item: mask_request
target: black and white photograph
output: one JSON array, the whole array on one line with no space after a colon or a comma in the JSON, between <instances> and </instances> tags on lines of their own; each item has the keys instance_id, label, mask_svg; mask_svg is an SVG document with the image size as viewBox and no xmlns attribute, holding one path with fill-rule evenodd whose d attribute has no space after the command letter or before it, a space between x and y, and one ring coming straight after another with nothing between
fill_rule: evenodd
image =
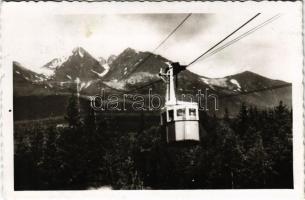
<instances>
[{"instance_id":1,"label":"black and white photograph","mask_svg":"<svg viewBox=\"0 0 305 200\"><path fill-rule=\"evenodd\" d=\"M95 9L96 12L72 11L55 6L48 7L44 4L29 6L16 3L8 3L3 6L2 33L4 42L3 58L11 58L3 66L11 78L11 106L3 110L13 117L11 122L12 152L12 183L14 191L84 191L135 190L236 190L283 189L294 190L302 175L295 172L300 164L296 165L295 144L299 146L302 141L301 115L302 111L302 13L301 4L290 2L287 6L287 12L280 10L248 9L233 7L234 12L214 9L183 9L174 9L163 10L143 8L141 12L114 6L107 9Z\"/></svg>"}]
</instances>

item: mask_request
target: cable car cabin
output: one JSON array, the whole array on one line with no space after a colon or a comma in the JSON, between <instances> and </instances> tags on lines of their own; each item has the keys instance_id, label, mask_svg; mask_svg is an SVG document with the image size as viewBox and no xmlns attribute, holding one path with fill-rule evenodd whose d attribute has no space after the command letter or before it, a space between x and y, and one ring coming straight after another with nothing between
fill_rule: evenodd
<instances>
[{"instance_id":1,"label":"cable car cabin","mask_svg":"<svg viewBox=\"0 0 305 200\"><path fill-rule=\"evenodd\" d=\"M162 67L159 74L162 79L166 84L165 102L165 106L161 109L161 124L165 129L165 136L167 143L173 143L184 142L191 143L200 141L199 132L199 121L198 104L193 102L188 102L178 101L176 97L175 91L174 76L176 76L176 81L179 72L185 70L186 66L182 66L178 63L168 63L167 62L168 66L163 73Z\"/></svg>"},{"instance_id":2,"label":"cable car cabin","mask_svg":"<svg viewBox=\"0 0 305 200\"><path fill-rule=\"evenodd\" d=\"M161 114L161 125L165 127L166 139L167 143L179 142L184 141L200 141L199 134L199 118L198 107L197 103L183 102L179 101L174 105L167 105L162 109Z\"/></svg>"}]
</instances>

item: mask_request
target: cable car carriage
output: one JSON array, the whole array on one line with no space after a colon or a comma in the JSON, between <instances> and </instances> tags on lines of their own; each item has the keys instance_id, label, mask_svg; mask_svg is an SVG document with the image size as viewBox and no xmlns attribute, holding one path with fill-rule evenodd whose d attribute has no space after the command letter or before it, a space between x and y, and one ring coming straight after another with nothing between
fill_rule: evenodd
<instances>
[{"instance_id":1,"label":"cable car carriage","mask_svg":"<svg viewBox=\"0 0 305 200\"><path fill-rule=\"evenodd\" d=\"M198 122L199 120L198 111L198 107L197 103L182 102L178 102L178 104L170 106L170 105L164 107L161 112L161 125L164 125L166 129L166 139L167 143L182 141L190 140L195 141L199 141L199 126Z\"/></svg>"},{"instance_id":2,"label":"cable car carriage","mask_svg":"<svg viewBox=\"0 0 305 200\"><path fill-rule=\"evenodd\" d=\"M182 66L178 63L171 63L168 68L165 69L165 72L160 71L160 75L163 80L166 84L165 106L161 110L161 124L165 129L165 137L167 143L184 142L196 142L200 141L199 132L199 120L198 105L196 102L192 102L178 101L176 98L174 80L174 76L176 76L180 71L184 70L186 66Z\"/></svg>"}]
</instances>

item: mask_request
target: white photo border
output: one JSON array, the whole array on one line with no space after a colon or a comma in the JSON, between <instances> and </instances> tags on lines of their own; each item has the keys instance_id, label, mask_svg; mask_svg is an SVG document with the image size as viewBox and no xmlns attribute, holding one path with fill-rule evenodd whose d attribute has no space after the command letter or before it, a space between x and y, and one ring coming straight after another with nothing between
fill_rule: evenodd
<instances>
[{"instance_id":1,"label":"white photo border","mask_svg":"<svg viewBox=\"0 0 305 200\"><path fill-rule=\"evenodd\" d=\"M88 14L115 13L202 13L206 12L213 13L218 13L227 12L239 14L243 12L254 12L293 13L298 15L298 21L292 22L299 24L300 29L295 31L300 33L300 47L295 51L300 54L300 59L296 61L296 67L292 70L297 70L297 75L294 80L292 89L293 113L293 159L294 189L277 189L225 190L162 190L102 191L93 190L83 191L14 191L13 137L13 105L12 56L6 51L6 47L9 43L8 35L1 35L2 47L1 69L3 73L0 84L2 92L2 115L0 115L2 123L1 131L2 139L1 151L3 160L1 166L3 167L2 194L5 199L99 199L144 199L148 200L153 199L199 199L203 198L216 199L269 199L283 200L290 199L296 199L300 200L304 198L304 158L303 135L303 74L302 70L303 62L302 54L303 56L302 31L302 1L290 2L268 2L265 1L261 2L90 2L92 3L83 2L3 2L1 9L1 34L5 28L5 23L8 23L6 10L14 9L21 14L26 14L25 7L33 7L38 16L47 10L61 14L74 14L84 13Z\"/></svg>"}]
</instances>

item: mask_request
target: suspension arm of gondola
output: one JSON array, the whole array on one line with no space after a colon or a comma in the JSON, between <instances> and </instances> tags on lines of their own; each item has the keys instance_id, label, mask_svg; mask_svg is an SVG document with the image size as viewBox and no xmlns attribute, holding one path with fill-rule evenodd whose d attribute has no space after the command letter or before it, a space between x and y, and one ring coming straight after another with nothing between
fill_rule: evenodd
<instances>
[{"instance_id":1,"label":"suspension arm of gondola","mask_svg":"<svg viewBox=\"0 0 305 200\"><path fill-rule=\"evenodd\" d=\"M178 88L178 72L175 76L175 88L177 92L179 91ZM176 100L176 104L179 104L177 102L177 98Z\"/></svg>"}]
</instances>

